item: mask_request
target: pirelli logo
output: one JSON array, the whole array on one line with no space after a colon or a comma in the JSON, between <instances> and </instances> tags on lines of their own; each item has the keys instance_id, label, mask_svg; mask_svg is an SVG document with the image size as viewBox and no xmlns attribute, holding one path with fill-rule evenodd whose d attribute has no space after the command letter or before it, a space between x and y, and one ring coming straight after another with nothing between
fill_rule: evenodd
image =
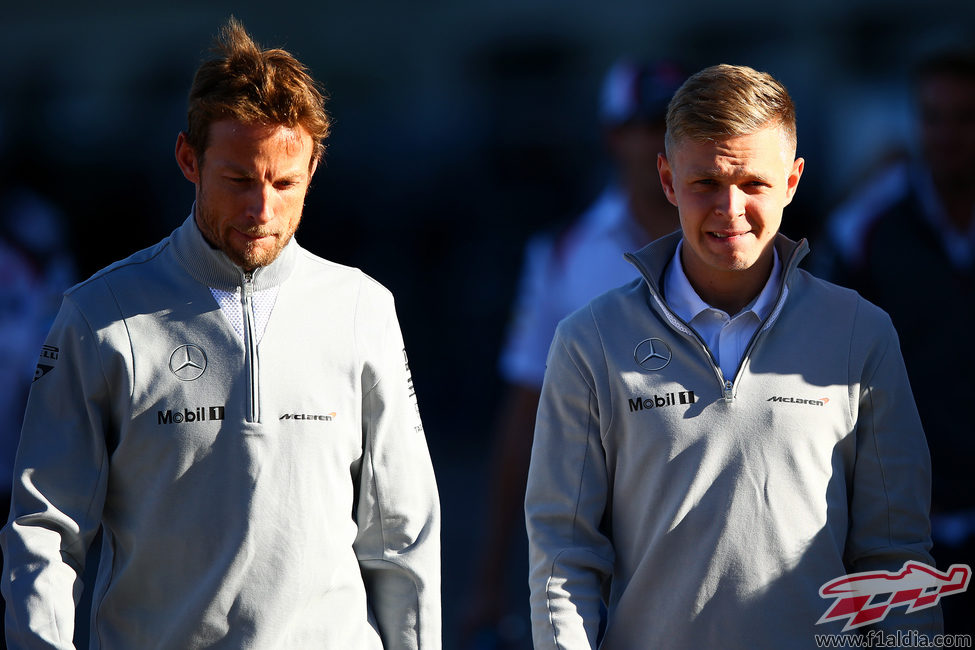
<instances>
[{"instance_id":1,"label":"pirelli logo","mask_svg":"<svg viewBox=\"0 0 975 650\"><path fill-rule=\"evenodd\" d=\"M689 405L695 403L696 399L693 391L682 391L667 393L662 395L642 396L634 398L628 400L629 411L632 412L681 405Z\"/></svg>"}]
</instances>

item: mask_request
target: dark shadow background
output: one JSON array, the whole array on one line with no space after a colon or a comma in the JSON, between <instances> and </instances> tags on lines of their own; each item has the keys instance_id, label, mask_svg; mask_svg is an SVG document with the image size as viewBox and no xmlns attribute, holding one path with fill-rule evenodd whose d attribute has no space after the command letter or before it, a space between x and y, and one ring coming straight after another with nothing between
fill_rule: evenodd
<instances>
[{"instance_id":1,"label":"dark shadow background","mask_svg":"<svg viewBox=\"0 0 975 650\"><path fill-rule=\"evenodd\" d=\"M458 618L465 603L482 528L484 468L499 387L495 365L527 236L579 213L598 192L608 172L596 119L598 87L605 69L619 56L677 59L693 70L718 62L746 64L771 72L790 88L799 110L799 154L806 158L806 175L782 229L792 237L816 235L820 219L872 164L907 143L909 107L903 82L909 66L920 54L950 43L974 41L975 3L956 0L833 0L788 2L506 1L435 0L292 3L151 1L143 3L100 3L98 10L49 1L43 9L5 8L0 23L0 174L4 185L32 187L67 215L80 278L165 236L186 217L194 194L172 159L176 135L185 123L185 97L194 71L220 24L233 12L261 45L286 47L305 62L328 90L334 125L325 167L319 169L298 237L304 246L325 257L361 268L394 291L440 486L444 513L444 647L453 648Z\"/></svg>"}]
</instances>

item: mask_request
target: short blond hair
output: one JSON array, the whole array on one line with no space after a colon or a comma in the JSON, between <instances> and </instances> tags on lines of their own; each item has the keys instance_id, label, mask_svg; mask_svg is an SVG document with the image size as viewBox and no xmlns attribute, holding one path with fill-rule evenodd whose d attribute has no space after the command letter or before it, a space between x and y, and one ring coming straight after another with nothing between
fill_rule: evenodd
<instances>
[{"instance_id":1,"label":"short blond hair","mask_svg":"<svg viewBox=\"0 0 975 650\"><path fill-rule=\"evenodd\" d=\"M721 140L726 138L751 134L770 126L781 126L794 150L797 144L795 106L784 85L766 73L757 71L749 67L720 64L704 69L689 77L674 95L669 104L666 119L666 148L669 153L677 142L686 139L700 142Z\"/></svg>"},{"instance_id":2,"label":"short blond hair","mask_svg":"<svg viewBox=\"0 0 975 650\"><path fill-rule=\"evenodd\" d=\"M232 16L220 31L213 48L214 57L201 64L197 71L189 94L187 140L202 162L208 142L210 126L215 122L227 119L248 123L285 126L289 128L303 127L313 138L312 165L324 155L324 140L328 135L331 122L325 108L324 94L304 65L284 49L263 49L255 43L238 20Z\"/></svg>"}]
</instances>

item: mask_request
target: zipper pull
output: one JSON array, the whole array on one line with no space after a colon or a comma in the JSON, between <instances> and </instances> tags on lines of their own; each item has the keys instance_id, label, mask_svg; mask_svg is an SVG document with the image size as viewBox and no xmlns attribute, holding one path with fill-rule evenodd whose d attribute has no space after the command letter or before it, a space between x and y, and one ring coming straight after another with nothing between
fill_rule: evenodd
<instances>
[{"instance_id":1,"label":"zipper pull","mask_svg":"<svg viewBox=\"0 0 975 650\"><path fill-rule=\"evenodd\" d=\"M724 385L724 401L729 402L733 401L733 382L730 380L725 380Z\"/></svg>"},{"instance_id":2,"label":"zipper pull","mask_svg":"<svg viewBox=\"0 0 975 650\"><path fill-rule=\"evenodd\" d=\"M241 294L242 301L250 297L253 291L253 274L252 270L247 272L244 272L243 277L244 282L243 282Z\"/></svg>"}]
</instances>

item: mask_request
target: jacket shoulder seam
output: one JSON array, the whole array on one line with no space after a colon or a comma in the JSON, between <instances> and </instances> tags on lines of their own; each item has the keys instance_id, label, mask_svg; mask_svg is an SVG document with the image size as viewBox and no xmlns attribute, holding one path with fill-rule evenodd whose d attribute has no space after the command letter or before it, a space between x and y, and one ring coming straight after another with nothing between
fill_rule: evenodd
<instances>
[{"instance_id":1,"label":"jacket shoulder seam","mask_svg":"<svg viewBox=\"0 0 975 650\"><path fill-rule=\"evenodd\" d=\"M588 309L593 328L599 341L601 353L599 357L603 364L603 370L605 374L606 384L610 402L608 406L610 415L607 430L611 428L615 419L615 405L613 401L614 392L611 388L612 384L612 379L610 376L608 364L606 360L606 347L604 338L599 326L592 303L590 303ZM590 393L595 394L594 386L590 385Z\"/></svg>"},{"instance_id":2,"label":"jacket shoulder seam","mask_svg":"<svg viewBox=\"0 0 975 650\"><path fill-rule=\"evenodd\" d=\"M98 362L101 380L108 389L111 383L106 375L103 361L95 332L87 316L78 303L66 295L65 300L69 302L80 317L91 336L92 344L95 348L95 355ZM86 509L86 516L89 521L93 521L96 518L92 516L92 507L95 502L95 496L93 493ZM106 471L105 462L107 459L107 443L106 446L106 456L101 460L98 472L100 476ZM107 390L107 394L111 394L112 390Z\"/></svg>"},{"instance_id":3,"label":"jacket shoulder seam","mask_svg":"<svg viewBox=\"0 0 975 650\"><path fill-rule=\"evenodd\" d=\"M65 295L69 295L77 292L82 288L91 284L100 279L107 283L107 277L116 272L126 267L144 264L151 262L164 252L171 245L168 239L157 245L159 248L150 254L154 247L145 249L135 253L124 259L113 263L97 271L88 278L76 284L65 291ZM141 258L142 253L147 255Z\"/></svg>"},{"instance_id":4,"label":"jacket shoulder seam","mask_svg":"<svg viewBox=\"0 0 975 650\"><path fill-rule=\"evenodd\" d=\"M887 469L884 464L882 455L879 448L879 443L874 421L873 394L873 379L890 350L891 338L888 334L884 340L884 345L876 364L870 370L870 374L862 378L861 392L870 403L868 422L864 423L869 427L871 439L871 449L876 458L888 516L886 517L887 529L887 539L890 540L892 536L890 516L891 508L889 482L887 474ZM862 305L859 299L856 304L858 317ZM854 322L854 333L856 328ZM851 347L853 338L851 336Z\"/></svg>"}]
</instances>

